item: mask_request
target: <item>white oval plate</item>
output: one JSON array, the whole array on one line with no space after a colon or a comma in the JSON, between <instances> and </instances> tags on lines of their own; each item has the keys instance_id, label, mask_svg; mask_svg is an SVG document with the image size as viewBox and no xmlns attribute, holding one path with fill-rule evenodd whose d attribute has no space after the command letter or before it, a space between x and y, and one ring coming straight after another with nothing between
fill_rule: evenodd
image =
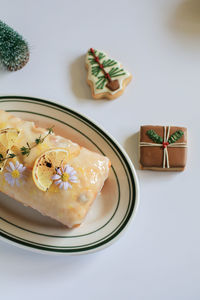
<instances>
[{"instance_id":1,"label":"white oval plate","mask_svg":"<svg viewBox=\"0 0 200 300\"><path fill-rule=\"evenodd\" d=\"M0 232L2 238L19 246L32 250L37 250L41 252L72 254L78 254L92 252L96 251L107 246L117 238L127 226L136 209L138 201L138 182L135 170L130 160L125 152L114 139L92 121L78 113L66 107L48 101L35 98L14 96L0 97L0 108L24 119L35 121L37 125L48 127L55 124L55 133L66 137L89 149L100 153L110 158L112 165L109 176L100 195L98 196L90 210L83 224L79 227L71 230L56 221L44 216L32 209L24 206L5 195L0 192Z\"/></svg>"}]
</instances>

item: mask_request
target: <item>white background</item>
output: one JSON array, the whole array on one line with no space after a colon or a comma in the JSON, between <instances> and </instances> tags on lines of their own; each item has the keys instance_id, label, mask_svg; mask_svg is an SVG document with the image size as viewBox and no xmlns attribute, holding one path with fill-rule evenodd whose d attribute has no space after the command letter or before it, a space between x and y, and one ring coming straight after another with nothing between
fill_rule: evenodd
<instances>
[{"instance_id":1,"label":"white background","mask_svg":"<svg viewBox=\"0 0 200 300\"><path fill-rule=\"evenodd\" d=\"M187 126L189 131L189 151L187 167L183 173L165 173L136 170L140 179L141 197L138 213L123 236L114 244L108 248L95 254L69 257L63 256L48 256L37 254L0 242L0 300L27 299L89 299L184 300L193 300L200 299L200 205L199 186L200 113L199 109L200 95L200 0L138 0L64 1L38 1L16 0L6 1L0 0L0 18L20 32L29 42L31 54L29 63L20 71L11 73L0 70L0 95L24 95L40 97L54 100L85 114L95 120L111 133L126 149L136 168L138 170L138 159L136 134L141 124L182 125ZM84 68L84 55L89 47L101 49L122 62L133 75L133 80L121 97L113 101L92 100L90 90L86 83L86 72Z\"/></svg>"}]
</instances>

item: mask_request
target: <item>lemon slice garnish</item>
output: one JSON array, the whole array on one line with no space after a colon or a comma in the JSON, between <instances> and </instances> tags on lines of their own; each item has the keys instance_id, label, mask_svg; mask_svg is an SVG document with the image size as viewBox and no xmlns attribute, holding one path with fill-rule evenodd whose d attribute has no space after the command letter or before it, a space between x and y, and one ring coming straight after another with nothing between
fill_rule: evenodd
<instances>
[{"instance_id":1,"label":"lemon slice garnish","mask_svg":"<svg viewBox=\"0 0 200 300\"><path fill-rule=\"evenodd\" d=\"M11 151L10 151L13 146L15 145L16 141L17 138L20 132L20 131L14 128L7 128L5 129L1 129L0 132L0 149L1 159L2 157L4 158L8 156ZM6 160L0 162L0 172L2 172L6 163Z\"/></svg>"},{"instance_id":2,"label":"lemon slice garnish","mask_svg":"<svg viewBox=\"0 0 200 300\"><path fill-rule=\"evenodd\" d=\"M44 152L44 153L37 158L35 162L33 167L32 174L34 182L39 189L43 191L47 191L50 187L53 181L52 178L53 175L56 174L56 170L66 164L68 163L69 157L68 151L65 149L60 148L56 148Z\"/></svg>"}]
</instances>

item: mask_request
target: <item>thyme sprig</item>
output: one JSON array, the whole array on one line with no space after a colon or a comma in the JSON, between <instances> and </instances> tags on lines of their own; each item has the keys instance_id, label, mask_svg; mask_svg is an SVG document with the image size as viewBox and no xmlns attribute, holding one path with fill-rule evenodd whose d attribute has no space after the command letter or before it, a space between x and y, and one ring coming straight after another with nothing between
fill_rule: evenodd
<instances>
[{"instance_id":1,"label":"thyme sprig","mask_svg":"<svg viewBox=\"0 0 200 300\"><path fill-rule=\"evenodd\" d=\"M54 126L51 127L46 129L48 130L48 131L46 135L42 138L41 135L37 138L35 139L35 143L38 144L39 144L43 143L47 136L53 133L53 130Z\"/></svg>"},{"instance_id":2,"label":"thyme sprig","mask_svg":"<svg viewBox=\"0 0 200 300\"><path fill-rule=\"evenodd\" d=\"M13 158L16 156L14 153L9 153L8 156L4 157L2 156L4 155L0 154L0 163L8 159Z\"/></svg>"},{"instance_id":3,"label":"thyme sprig","mask_svg":"<svg viewBox=\"0 0 200 300\"><path fill-rule=\"evenodd\" d=\"M30 153L32 149L38 145L38 144L42 144L46 138L54 132L53 130L54 126L53 126L49 128L47 128L47 133L43 138L41 135L37 138L35 140L33 144L31 146L28 142L25 144L27 145L20 148L20 151L23 156L29 156ZM0 163L8 159L14 158L15 157L19 155L20 154L8 153L9 154L5 157L2 157L4 156L0 153Z\"/></svg>"}]
</instances>

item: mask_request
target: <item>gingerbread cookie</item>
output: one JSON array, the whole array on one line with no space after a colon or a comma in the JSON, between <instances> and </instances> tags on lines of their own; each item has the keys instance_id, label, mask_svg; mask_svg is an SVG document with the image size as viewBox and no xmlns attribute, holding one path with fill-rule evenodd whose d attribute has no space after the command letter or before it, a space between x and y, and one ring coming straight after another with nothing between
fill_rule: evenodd
<instances>
[{"instance_id":1,"label":"gingerbread cookie","mask_svg":"<svg viewBox=\"0 0 200 300\"><path fill-rule=\"evenodd\" d=\"M166 171L183 171L185 167L186 163L187 149L187 130L185 127L165 126L151 126L141 126L140 131L140 165L141 169L151 170Z\"/></svg>"},{"instance_id":2,"label":"gingerbread cookie","mask_svg":"<svg viewBox=\"0 0 200 300\"><path fill-rule=\"evenodd\" d=\"M132 76L129 72L124 69L120 63L108 57L104 52L91 48L87 51L86 60L86 66L88 73L87 81L92 90L92 94L93 98L98 99L105 98L110 99L114 99L120 96L123 92L125 87L131 80Z\"/></svg>"}]
</instances>

